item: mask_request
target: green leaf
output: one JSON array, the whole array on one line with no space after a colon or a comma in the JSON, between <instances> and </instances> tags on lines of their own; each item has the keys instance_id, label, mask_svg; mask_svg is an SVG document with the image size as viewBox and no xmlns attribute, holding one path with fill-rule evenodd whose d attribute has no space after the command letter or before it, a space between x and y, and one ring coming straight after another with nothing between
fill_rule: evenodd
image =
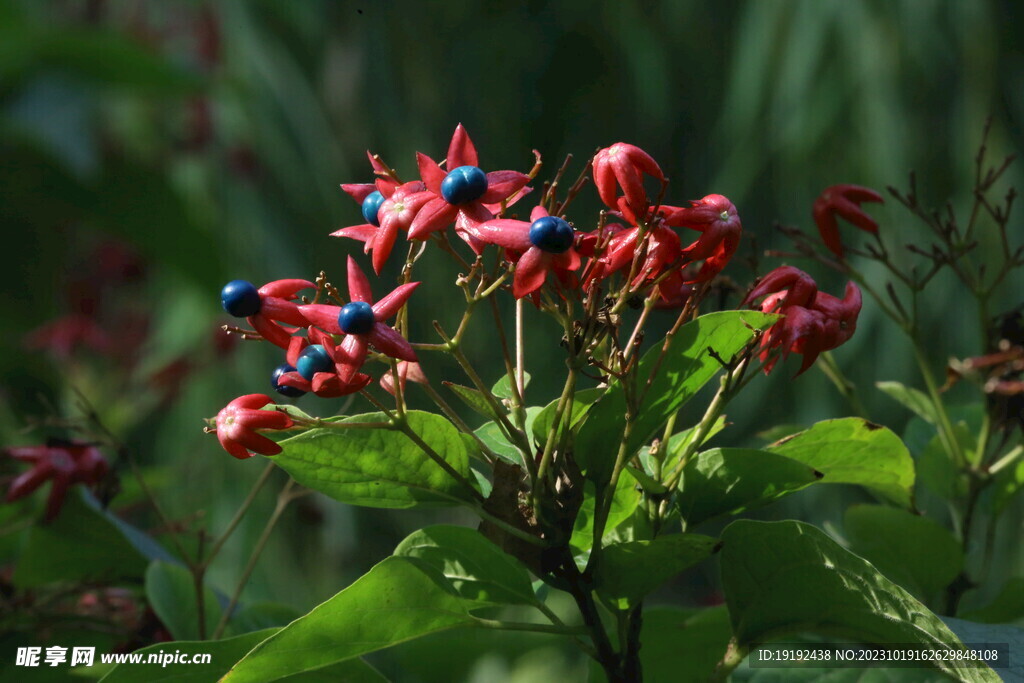
<instances>
[{"instance_id":1,"label":"green leaf","mask_svg":"<svg viewBox=\"0 0 1024 683\"><path fill-rule=\"evenodd\" d=\"M694 534L675 534L648 540L644 540L613 544L603 547L595 573L596 588L602 596L617 603L620 609L625 609L642 601L646 595L670 578L710 556L717 542L715 538Z\"/></svg>"},{"instance_id":2,"label":"green leaf","mask_svg":"<svg viewBox=\"0 0 1024 683\"><path fill-rule=\"evenodd\" d=\"M447 578L456 592L466 599L481 603L500 604L537 604L531 580L524 566L474 529L457 526L431 526L413 533L400 543L394 551L395 556L414 557L433 567Z\"/></svg>"},{"instance_id":3,"label":"green leaf","mask_svg":"<svg viewBox=\"0 0 1024 683\"><path fill-rule=\"evenodd\" d=\"M274 457L274 462L283 468L299 483L345 503L370 507L401 508L447 505L471 499L471 494L457 481L432 460L403 432L388 428L357 429L317 428L282 441L283 452ZM442 416L419 411L406 412L409 426L458 473L471 480L466 450L458 431ZM343 422L372 422L387 421L387 417L380 412L346 418Z\"/></svg>"},{"instance_id":4,"label":"green leaf","mask_svg":"<svg viewBox=\"0 0 1024 683\"><path fill-rule=\"evenodd\" d=\"M491 392L494 396L500 399L511 400L513 397L511 381L507 373L493 385ZM524 371L524 389L528 386L531 378L530 374Z\"/></svg>"},{"instance_id":5,"label":"green leaf","mask_svg":"<svg viewBox=\"0 0 1024 683\"><path fill-rule=\"evenodd\" d=\"M620 477L613 496L605 529L606 536L620 524L629 519L641 501L641 493L631 477ZM584 498L575 521L570 543L576 553L584 552L590 549L593 543L593 519L595 512L595 486L591 481L584 484Z\"/></svg>"},{"instance_id":6,"label":"green leaf","mask_svg":"<svg viewBox=\"0 0 1024 683\"><path fill-rule=\"evenodd\" d=\"M570 429L578 427L585 418L591 405L603 395L605 390L595 388L575 391L569 419ZM550 430L553 424L558 404L560 399L556 399L543 408L538 414L532 425L532 432L535 439L541 445L545 444ZM562 424L566 425L566 419L563 415Z\"/></svg>"},{"instance_id":7,"label":"green leaf","mask_svg":"<svg viewBox=\"0 0 1024 683\"><path fill-rule=\"evenodd\" d=\"M223 679L224 683L269 683L293 674L315 670L431 633L474 623L474 618L468 613L467 601L449 592L444 579L417 561L403 557L388 557L353 584L258 645L233 667Z\"/></svg>"},{"instance_id":8,"label":"green leaf","mask_svg":"<svg viewBox=\"0 0 1024 683\"><path fill-rule=\"evenodd\" d=\"M61 581L114 581L120 579L140 579L146 571L148 559L109 517L86 502L89 492L70 490L59 515L52 523L35 525L30 529L27 542L14 571L13 582L18 588L30 588Z\"/></svg>"},{"instance_id":9,"label":"green leaf","mask_svg":"<svg viewBox=\"0 0 1024 683\"><path fill-rule=\"evenodd\" d=\"M278 628L286 625L302 615L296 608L285 604L266 601L261 601L246 604L239 606L232 615L227 628L227 634L232 635L238 635L268 628Z\"/></svg>"},{"instance_id":10,"label":"green leaf","mask_svg":"<svg viewBox=\"0 0 1024 683\"><path fill-rule=\"evenodd\" d=\"M160 561L153 561L149 566L145 575L145 589L147 600L154 611L176 640L197 640L202 637L199 631L197 597L192 573L185 567ZM213 590L204 585L204 613L205 633L207 637L211 634L221 618L222 610L217 597Z\"/></svg>"},{"instance_id":11,"label":"green leaf","mask_svg":"<svg viewBox=\"0 0 1024 683\"><path fill-rule=\"evenodd\" d=\"M662 348L659 344L647 352L639 363L637 374L641 385L653 374L653 379L637 412L625 450L631 454L650 441L672 416L713 377L721 370L721 364L707 352L710 348L727 360L753 339L756 329L763 329L771 325L778 317L751 311L727 311L708 314L682 326L677 332L669 350L662 359ZM601 399L594 404L576 439L574 452L576 459L589 478L603 487L610 477L625 427L626 399L621 383L613 382Z\"/></svg>"},{"instance_id":12,"label":"green leaf","mask_svg":"<svg viewBox=\"0 0 1024 683\"><path fill-rule=\"evenodd\" d=\"M739 520L729 525L722 533L721 574L734 633L741 645L768 642L803 632L830 635L867 643L908 643L940 648L963 648L961 641L935 615L903 589L886 578L868 562L843 548L816 527L796 521L770 522ZM941 670L964 681L1000 681L990 669L955 668L955 662L934 662Z\"/></svg>"},{"instance_id":13,"label":"green leaf","mask_svg":"<svg viewBox=\"0 0 1024 683\"><path fill-rule=\"evenodd\" d=\"M963 619L975 622L988 623L1007 623L1017 621L1024 618L1024 577L1013 577L1008 580L990 604L985 607L965 612L960 615Z\"/></svg>"},{"instance_id":14,"label":"green leaf","mask_svg":"<svg viewBox=\"0 0 1024 683\"><path fill-rule=\"evenodd\" d=\"M151 654L158 655L179 652L190 655L197 654L210 654L210 664L170 664L164 667L155 663L147 665L131 664L118 665L101 679L101 683L159 683L163 681L178 683L206 683L219 680L231 666L262 641L276 633L278 629L272 628L216 641L163 642L134 651L143 656L143 662ZM381 683L387 680L363 660L354 658L323 669L300 674L288 678L289 683L316 683L334 681L344 681L348 683Z\"/></svg>"},{"instance_id":15,"label":"green leaf","mask_svg":"<svg viewBox=\"0 0 1024 683\"><path fill-rule=\"evenodd\" d=\"M468 407L489 420L499 420L502 415L493 409L482 392L472 388L446 381L442 383L460 398Z\"/></svg>"},{"instance_id":16,"label":"green leaf","mask_svg":"<svg viewBox=\"0 0 1024 683\"><path fill-rule=\"evenodd\" d=\"M705 683L724 654L731 635L728 612L724 606L697 611L659 608L646 610L643 615L640 655L643 669L644 679L647 683Z\"/></svg>"},{"instance_id":17,"label":"green leaf","mask_svg":"<svg viewBox=\"0 0 1024 683\"><path fill-rule=\"evenodd\" d=\"M937 424L939 420L935 408L930 399L925 393L917 389L909 387L894 381L876 382L876 387L894 399L930 424Z\"/></svg>"},{"instance_id":18,"label":"green leaf","mask_svg":"<svg viewBox=\"0 0 1024 683\"><path fill-rule=\"evenodd\" d=\"M847 509L844 519L844 530L852 551L871 562L891 580L905 588L919 599L929 601L955 579L963 567L963 553L959 543L947 529L932 519L914 514L898 508L876 505L854 505Z\"/></svg>"},{"instance_id":19,"label":"green leaf","mask_svg":"<svg viewBox=\"0 0 1024 683\"><path fill-rule=\"evenodd\" d=\"M768 504L786 495L821 480L821 473L798 461L765 450L729 448L715 448L698 454L685 466L676 500L679 511L689 526L726 514L734 514Z\"/></svg>"},{"instance_id":20,"label":"green leaf","mask_svg":"<svg viewBox=\"0 0 1024 683\"><path fill-rule=\"evenodd\" d=\"M824 474L823 482L832 484L840 483L861 485L904 507L910 507L914 482L914 464L907 449L899 438L888 429L859 418L843 418L816 423L811 428L782 440L768 447L770 451L804 463Z\"/></svg>"},{"instance_id":21,"label":"green leaf","mask_svg":"<svg viewBox=\"0 0 1024 683\"><path fill-rule=\"evenodd\" d=\"M519 465L523 464L522 455L518 449L506 439L499 426L493 422L487 422L474 432L495 454L511 463ZM540 407L531 406L526 408L525 431L528 435L531 433L532 425L540 411Z\"/></svg>"}]
</instances>

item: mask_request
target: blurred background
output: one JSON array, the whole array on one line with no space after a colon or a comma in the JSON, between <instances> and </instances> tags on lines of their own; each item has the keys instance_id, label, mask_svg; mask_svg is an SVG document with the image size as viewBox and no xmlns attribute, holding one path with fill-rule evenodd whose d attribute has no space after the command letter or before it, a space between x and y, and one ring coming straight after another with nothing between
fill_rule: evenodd
<instances>
[{"instance_id":1,"label":"blurred background","mask_svg":"<svg viewBox=\"0 0 1024 683\"><path fill-rule=\"evenodd\" d=\"M79 391L107 426L136 455L170 517L189 529L222 530L263 466L257 460L235 462L201 428L226 402L241 394L269 391L269 372L281 360L269 346L224 340L218 290L229 279L313 278L321 270L341 282L347 253L362 258L360 244L327 235L363 220L338 183L371 181L367 148L412 178L416 149L441 159L455 124L464 123L480 151L484 170L530 169L533 148L544 154L546 179L571 151L573 178L594 149L622 140L642 146L673 181L665 201L676 204L714 192L729 196L744 219L745 244L728 272L740 287L781 261L754 256L790 246L774 222L812 229L809 206L827 184L904 187L913 168L925 203L969 208L976 152L986 117L994 118L988 146L996 158L1022 149L1024 5L1008 0L661 2L584 1L495 3L272 1L0 0L0 220L8 251L0 301L0 424L4 445L38 443L74 413ZM355 509L320 498L305 498L285 516L244 595L306 611L365 572L425 519L424 514ZM585 665L540 636L456 634L397 648L374 659L382 671L401 680L528 680L579 675ZM795 363L754 384L728 414L733 426L715 443L758 444L757 433L776 423L803 424L851 413L821 373L812 370L794 381ZM839 364L859 386L871 417L901 433L910 414L872 387L881 379L919 384L908 346L867 302L855 338L835 353ZM938 277L922 307L937 373L947 358L981 353L976 313L954 279ZM414 339L434 342L431 318L453 328L460 314L450 266L430 260L412 313ZM559 331L536 314L527 321L531 403L543 405L558 395ZM230 592L275 500L267 489L211 569L210 583ZM861 493L814 488L763 514L831 524ZM714 567L709 563L664 590L661 600L694 606L716 602ZM924 230L891 201L868 207L892 245L924 242ZM504 371L493 359L494 330L478 315L468 352L495 381ZM127 478L112 508L151 531L156 524ZM17 554L20 526L10 510L0 517L0 565ZM824 290L840 294L845 282L815 264L793 261L816 277ZM597 197L588 189L569 216L581 227L597 213ZM992 309L998 312L1022 303L1019 276ZM341 405L309 396L299 405L326 416ZM429 652L437 672L412 674L405 665ZM374 282L379 294L391 289L395 267ZM461 381L454 367L440 365L431 375ZM1004 571L1020 570L1020 558L1010 553ZM1008 183L1020 186L1020 165L1011 168ZM858 245L861 235L846 227L843 239Z\"/></svg>"}]
</instances>

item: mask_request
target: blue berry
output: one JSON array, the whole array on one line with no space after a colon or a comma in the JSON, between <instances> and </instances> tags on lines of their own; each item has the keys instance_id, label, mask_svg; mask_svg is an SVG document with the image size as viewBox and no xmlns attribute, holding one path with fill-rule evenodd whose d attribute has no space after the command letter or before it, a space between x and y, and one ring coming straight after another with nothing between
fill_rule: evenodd
<instances>
[{"instance_id":1,"label":"blue berry","mask_svg":"<svg viewBox=\"0 0 1024 683\"><path fill-rule=\"evenodd\" d=\"M296 371L296 368L286 363L274 369L271 376L271 383L273 388L281 395L292 398L297 398L303 396L306 392L294 387L278 383L282 374Z\"/></svg>"},{"instance_id":2,"label":"blue berry","mask_svg":"<svg viewBox=\"0 0 1024 683\"><path fill-rule=\"evenodd\" d=\"M329 356L322 345L317 344L309 346L301 352L297 361L297 370L302 377L308 381L312 381L314 375L318 372L330 372L334 367L334 363Z\"/></svg>"},{"instance_id":3,"label":"blue berry","mask_svg":"<svg viewBox=\"0 0 1024 683\"><path fill-rule=\"evenodd\" d=\"M543 251L556 254L564 253L573 245L575 237L574 230L567 222L560 218L551 216L546 216L538 219L531 224L529 234L530 242Z\"/></svg>"},{"instance_id":4,"label":"blue berry","mask_svg":"<svg viewBox=\"0 0 1024 683\"><path fill-rule=\"evenodd\" d=\"M235 317L247 317L257 314L261 307L261 299L256 287L252 283L242 280L233 280L225 285L221 291L221 300L222 306L226 312Z\"/></svg>"},{"instance_id":5,"label":"blue berry","mask_svg":"<svg viewBox=\"0 0 1024 683\"><path fill-rule=\"evenodd\" d=\"M374 191L365 197L361 205L362 214L366 222L374 226L379 226L378 212L385 199L380 191Z\"/></svg>"},{"instance_id":6,"label":"blue berry","mask_svg":"<svg viewBox=\"0 0 1024 683\"><path fill-rule=\"evenodd\" d=\"M338 324L342 331L347 334L366 334L371 332L376 322L374 313L370 304L363 302L352 302L342 307L338 317Z\"/></svg>"},{"instance_id":7,"label":"blue berry","mask_svg":"<svg viewBox=\"0 0 1024 683\"><path fill-rule=\"evenodd\" d=\"M488 183L486 175L480 168L473 166L461 166L450 171L442 182L441 187L442 197L450 204L458 205L479 199L487 191Z\"/></svg>"}]
</instances>

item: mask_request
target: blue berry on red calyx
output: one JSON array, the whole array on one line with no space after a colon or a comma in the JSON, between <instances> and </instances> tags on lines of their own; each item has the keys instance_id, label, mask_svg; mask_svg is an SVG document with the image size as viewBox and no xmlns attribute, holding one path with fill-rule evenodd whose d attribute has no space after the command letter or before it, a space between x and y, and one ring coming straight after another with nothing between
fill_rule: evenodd
<instances>
[{"instance_id":1,"label":"blue berry on red calyx","mask_svg":"<svg viewBox=\"0 0 1024 683\"><path fill-rule=\"evenodd\" d=\"M367 334L372 331L376 321L374 313L370 304L358 301L349 303L342 307L338 317L338 325L344 334Z\"/></svg>"},{"instance_id":2,"label":"blue berry on red calyx","mask_svg":"<svg viewBox=\"0 0 1024 683\"><path fill-rule=\"evenodd\" d=\"M361 206L361 210L364 220L375 227L379 227L379 223L378 212L385 199L380 191L374 191L366 196L362 202Z\"/></svg>"},{"instance_id":3,"label":"blue berry on red calyx","mask_svg":"<svg viewBox=\"0 0 1024 683\"><path fill-rule=\"evenodd\" d=\"M318 372L330 372L334 367L334 363L327 353L322 345L317 344L309 346L301 352L297 361L297 370L302 377L308 381L312 381L314 375Z\"/></svg>"},{"instance_id":4,"label":"blue berry on red calyx","mask_svg":"<svg viewBox=\"0 0 1024 683\"><path fill-rule=\"evenodd\" d=\"M563 219L552 216L547 216L538 219L531 224L529 232L529 240L533 245L546 252L556 254L564 253L573 245L575 238L575 233L572 227Z\"/></svg>"},{"instance_id":5,"label":"blue berry on red calyx","mask_svg":"<svg viewBox=\"0 0 1024 683\"><path fill-rule=\"evenodd\" d=\"M488 189L487 175L479 168L474 166L461 166L450 171L442 182L441 187L441 193L444 200L453 205L463 204L479 199Z\"/></svg>"},{"instance_id":6,"label":"blue berry on red calyx","mask_svg":"<svg viewBox=\"0 0 1024 683\"><path fill-rule=\"evenodd\" d=\"M286 363L274 369L271 376L271 384L275 391L284 396L292 398L297 398L303 396L306 392L295 387L287 385L283 385L279 383L280 378L283 374L296 371L296 368Z\"/></svg>"},{"instance_id":7,"label":"blue berry on red calyx","mask_svg":"<svg viewBox=\"0 0 1024 683\"><path fill-rule=\"evenodd\" d=\"M258 290L252 283L242 280L233 280L225 285L221 291L221 301L223 309L232 316L242 318L252 316L258 313L261 307L261 300Z\"/></svg>"}]
</instances>

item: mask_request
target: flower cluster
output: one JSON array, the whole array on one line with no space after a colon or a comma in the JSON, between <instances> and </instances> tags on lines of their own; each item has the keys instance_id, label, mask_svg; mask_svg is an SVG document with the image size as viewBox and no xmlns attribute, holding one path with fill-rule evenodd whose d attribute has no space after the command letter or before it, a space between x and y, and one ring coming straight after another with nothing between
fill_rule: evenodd
<instances>
[{"instance_id":1,"label":"flower cluster","mask_svg":"<svg viewBox=\"0 0 1024 683\"><path fill-rule=\"evenodd\" d=\"M554 195L564 168L544 190L525 221L510 211L532 189L529 185L541 166L539 153L532 172L481 170L477 149L462 125L457 126L442 162L417 152L418 179L405 181L377 156L367 153L375 179L372 183L342 184L342 188L359 206L364 222L334 231L331 235L361 241L376 273L383 271L401 235L413 243L437 242L472 271L460 281L480 277L480 290L465 293L471 301L507 288L515 299L530 297L536 305L553 311L558 301L581 300L588 316L646 299L646 308L696 310L699 300L736 253L744 230L736 207L726 196L712 193L681 207L661 203L669 182L658 163L641 148L621 141L599 151L560 203ZM401 285L376 301L366 276L351 256L347 263L348 301L323 281L281 280L258 287L241 280L228 283L222 291L222 305L229 314L246 319L253 330L235 329L249 337L265 339L285 350L284 362L273 371L272 386L279 394L295 398L311 392L321 397L337 397L366 390L373 378L362 369L369 357L385 360L391 365L379 383L393 395L408 380L428 384L412 345L403 334L406 326L390 327L418 285L407 277L422 249L409 249ZM842 300L820 292L808 275L789 267L776 270L757 285L744 304L764 298L759 307L785 316L763 337L762 356L767 371L791 351L804 355L803 373L822 351L841 345L853 332L860 307L860 291L852 284ZM256 430L288 429L293 423L286 415L261 410L271 399L258 393L235 400L217 417L217 432L225 449L236 457L279 453L279 447ZM873 191L846 185L828 188L813 211L829 249L841 251L835 226L836 214L868 230L873 224L856 203L877 200ZM564 213L574 197L590 179L606 208L593 230L579 231ZM499 248L495 271L483 276L484 253L490 245ZM463 260L445 232L450 227L473 254ZM299 296L302 290L316 288L314 299Z\"/></svg>"},{"instance_id":2,"label":"flower cluster","mask_svg":"<svg viewBox=\"0 0 1024 683\"><path fill-rule=\"evenodd\" d=\"M816 282L806 273L794 267L782 266L767 274L747 296L743 303L750 304L764 297L760 304L755 307L765 313L781 313L784 317L772 326L762 338L761 357L765 362L765 373L770 372L779 357L768 358L773 351L779 350L784 360L792 351L804 357L798 375L807 370L822 352L837 348L853 336L862 304L861 291L855 283L848 281L844 297L840 299L825 292L819 292Z\"/></svg>"},{"instance_id":3,"label":"flower cluster","mask_svg":"<svg viewBox=\"0 0 1024 683\"><path fill-rule=\"evenodd\" d=\"M6 500L11 503L32 493L48 480L52 482L46 506L45 520L49 521L55 518L61 509L69 488L76 483L91 485L98 484L108 473L109 465L97 447L91 444L56 440L51 440L46 445L5 448L4 452L13 459L32 464L31 468L15 478L8 489Z\"/></svg>"}]
</instances>

